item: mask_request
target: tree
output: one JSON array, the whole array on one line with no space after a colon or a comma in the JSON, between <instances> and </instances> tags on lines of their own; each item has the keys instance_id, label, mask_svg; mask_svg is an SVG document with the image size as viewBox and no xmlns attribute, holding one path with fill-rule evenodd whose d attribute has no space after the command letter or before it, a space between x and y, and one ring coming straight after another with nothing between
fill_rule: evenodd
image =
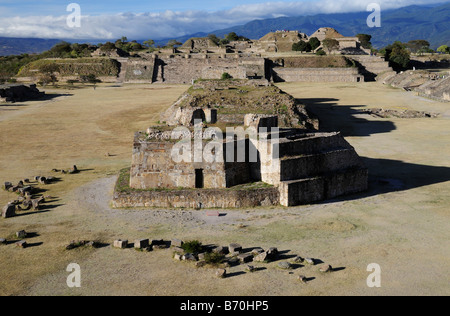
<instances>
[{"instance_id":1,"label":"tree","mask_svg":"<svg viewBox=\"0 0 450 316\"><path fill-rule=\"evenodd\" d=\"M229 41L230 42L234 41L238 41L239 40L239 36L234 32L232 32L228 34L225 37L225 39Z\"/></svg>"},{"instance_id":2,"label":"tree","mask_svg":"<svg viewBox=\"0 0 450 316\"><path fill-rule=\"evenodd\" d=\"M440 46L437 50L437 52L445 54L450 54L450 47L446 45L444 45Z\"/></svg>"},{"instance_id":3,"label":"tree","mask_svg":"<svg viewBox=\"0 0 450 316\"><path fill-rule=\"evenodd\" d=\"M151 40L144 41L143 44L145 44L148 48L152 48L155 44L155 41L150 39Z\"/></svg>"},{"instance_id":4,"label":"tree","mask_svg":"<svg viewBox=\"0 0 450 316\"><path fill-rule=\"evenodd\" d=\"M55 73L59 72L59 66L55 63L48 63L50 64L45 64L40 67L39 69L42 74L39 80L42 85L46 85L50 83L52 83L54 86L57 81L58 83L57 77Z\"/></svg>"},{"instance_id":5,"label":"tree","mask_svg":"<svg viewBox=\"0 0 450 316\"><path fill-rule=\"evenodd\" d=\"M370 49L372 48L372 44L371 42L372 36L367 34L359 34L356 36L361 43L361 46L366 49Z\"/></svg>"},{"instance_id":6,"label":"tree","mask_svg":"<svg viewBox=\"0 0 450 316\"><path fill-rule=\"evenodd\" d=\"M302 40L297 43L294 43L292 46L292 50L295 51L305 52L306 51L311 51L311 47L310 44Z\"/></svg>"},{"instance_id":7,"label":"tree","mask_svg":"<svg viewBox=\"0 0 450 316\"><path fill-rule=\"evenodd\" d=\"M182 45L182 43L174 39L170 40L169 40L167 44L168 47L173 48L173 47Z\"/></svg>"},{"instance_id":8,"label":"tree","mask_svg":"<svg viewBox=\"0 0 450 316\"><path fill-rule=\"evenodd\" d=\"M319 38L314 37L310 38L310 39L308 43L310 44L312 52L313 51L315 51L319 46L320 48L321 42L317 39Z\"/></svg>"},{"instance_id":9,"label":"tree","mask_svg":"<svg viewBox=\"0 0 450 316\"><path fill-rule=\"evenodd\" d=\"M209 36L208 34L208 38L217 45L221 45L220 44L221 39L214 34L210 34Z\"/></svg>"},{"instance_id":10,"label":"tree","mask_svg":"<svg viewBox=\"0 0 450 316\"><path fill-rule=\"evenodd\" d=\"M406 46L406 44L404 44L398 41L397 41L392 44L388 46L384 49L385 51L385 59L390 62L391 65L394 69L399 70L405 69L408 67L410 60L410 53Z\"/></svg>"},{"instance_id":11,"label":"tree","mask_svg":"<svg viewBox=\"0 0 450 316\"><path fill-rule=\"evenodd\" d=\"M424 40L411 40L413 41L409 41L406 45L409 50L413 53L417 53L421 54L428 51L430 48L430 44L428 41Z\"/></svg>"},{"instance_id":12,"label":"tree","mask_svg":"<svg viewBox=\"0 0 450 316\"><path fill-rule=\"evenodd\" d=\"M330 53L335 50L339 49L340 45L338 41L335 39L327 38L322 42L324 47L328 50L329 54Z\"/></svg>"}]
</instances>

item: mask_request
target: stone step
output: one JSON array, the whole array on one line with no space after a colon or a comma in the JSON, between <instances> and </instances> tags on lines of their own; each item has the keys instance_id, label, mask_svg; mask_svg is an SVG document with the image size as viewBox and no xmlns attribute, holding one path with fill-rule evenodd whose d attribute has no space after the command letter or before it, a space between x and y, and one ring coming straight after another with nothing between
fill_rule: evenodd
<instances>
[{"instance_id":1,"label":"stone step","mask_svg":"<svg viewBox=\"0 0 450 316\"><path fill-rule=\"evenodd\" d=\"M285 157L280 160L280 181L287 181L306 178L334 172L354 167L361 167L362 163L359 157L353 148L349 149L345 148L343 149L334 149L315 154L295 156L296 157Z\"/></svg>"},{"instance_id":2,"label":"stone step","mask_svg":"<svg viewBox=\"0 0 450 316\"><path fill-rule=\"evenodd\" d=\"M292 206L308 204L324 200L332 199L341 196L366 191L368 188L368 170L365 168L349 168L351 169L342 170L322 176L290 181L282 181L279 187L280 193L280 204L284 206Z\"/></svg>"},{"instance_id":3,"label":"stone step","mask_svg":"<svg viewBox=\"0 0 450 316\"><path fill-rule=\"evenodd\" d=\"M298 136L297 140L288 137L286 140L281 139L279 145L279 156L282 158L319 153L333 149L351 148L350 144L344 139L340 133L327 133L323 135L316 133L312 135Z\"/></svg>"}]
</instances>

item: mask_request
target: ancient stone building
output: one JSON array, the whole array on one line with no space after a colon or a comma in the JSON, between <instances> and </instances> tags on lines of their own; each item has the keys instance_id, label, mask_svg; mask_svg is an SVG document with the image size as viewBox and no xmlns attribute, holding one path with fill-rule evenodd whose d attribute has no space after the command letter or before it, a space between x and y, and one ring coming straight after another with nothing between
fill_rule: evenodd
<instances>
[{"instance_id":1,"label":"ancient stone building","mask_svg":"<svg viewBox=\"0 0 450 316\"><path fill-rule=\"evenodd\" d=\"M308 113L301 115L297 113L305 122L297 120L280 120L276 113L276 105L271 105L273 113L249 113L244 115L242 125L237 127L236 122L226 124L229 129L225 130L219 127L222 119L219 111L216 124L207 122L200 112L206 110L194 103L190 105L178 101L168 112L173 113L176 107L185 109L191 107L195 109L179 121L180 125L175 129L162 126L151 128L146 132L140 132L135 134L129 184L131 191L115 193L113 204L117 207L151 206L162 207L242 207L276 205L292 206L316 202L366 190L368 185L368 172L352 146L338 133L322 133L311 127L305 128ZM241 83L240 88L243 92L246 86Z\"/></svg>"}]
</instances>

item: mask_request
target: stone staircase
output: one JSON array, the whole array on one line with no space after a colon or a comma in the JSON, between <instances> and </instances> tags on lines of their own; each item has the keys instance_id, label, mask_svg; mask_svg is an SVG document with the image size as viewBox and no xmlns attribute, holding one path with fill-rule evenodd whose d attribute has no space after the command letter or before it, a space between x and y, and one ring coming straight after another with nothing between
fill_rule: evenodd
<instances>
[{"instance_id":1,"label":"stone staircase","mask_svg":"<svg viewBox=\"0 0 450 316\"><path fill-rule=\"evenodd\" d=\"M117 78L117 83L124 83L126 79L126 75L128 63L128 58L118 58L117 60L120 64L120 72Z\"/></svg>"},{"instance_id":2,"label":"stone staircase","mask_svg":"<svg viewBox=\"0 0 450 316\"><path fill-rule=\"evenodd\" d=\"M343 195L365 191L368 187L368 170L363 164L361 159L351 145L344 139L340 133L317 133L305 138L281 140L279 145L280 151L280 203L285 206L301 205L334 198Z\"/></svg>"},{"instance_id":3,"label":"stone staircase","mask_svg":"<svg viewBox=\"0 0 450 316\"><path fill-rule=\"evenodd\" d=\"M355 61L360 70L360 73L365 76L365 81L376 81L377 76L381 74L388 73L396 73L389 65L390 64L381 57L366 55L355 55L351 56L346 56Z\"/></svg>"}]
</instances>

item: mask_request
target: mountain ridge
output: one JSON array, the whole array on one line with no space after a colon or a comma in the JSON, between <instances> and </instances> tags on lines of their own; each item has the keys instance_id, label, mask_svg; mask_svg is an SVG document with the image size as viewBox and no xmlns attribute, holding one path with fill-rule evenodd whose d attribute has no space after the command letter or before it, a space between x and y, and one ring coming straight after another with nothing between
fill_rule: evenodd
<instances>
[{"instance_id":1,"label":"mountain ridge","mask_svg":"<svg viewBox=\"0 0 450 316\"><path fill-rule=\"evenodd\" d=\"M450 45L450 2L438 5L412 5L398 9L382 11L382 28L368 28L366 21L371 12L360 12L310 15L293 17L284 17L254 20L242 25L235 26L210 32L202 32L181 36L176 38L179 42L184 42L193 37L202 37L212 34L222 37L231 32L253 39L258 39L272 31L284 29L297 30L310 35L321 27L333 27L345 36L354 36L359 33L372 34L372 42L375 48L381 48L397 40L407 42L411 40L422 39L428 40L434 49L442 45ZM0 56L28 53L40 53L49 49L60 41L59 39L15 38L0 37ZM163 46L172 38L155 40L156 44ZM107 40L89 40L86 42L95 43L103 42ZM82 42L79 40L66 40L72 42Z\"/></svg>"}]
</instances>

